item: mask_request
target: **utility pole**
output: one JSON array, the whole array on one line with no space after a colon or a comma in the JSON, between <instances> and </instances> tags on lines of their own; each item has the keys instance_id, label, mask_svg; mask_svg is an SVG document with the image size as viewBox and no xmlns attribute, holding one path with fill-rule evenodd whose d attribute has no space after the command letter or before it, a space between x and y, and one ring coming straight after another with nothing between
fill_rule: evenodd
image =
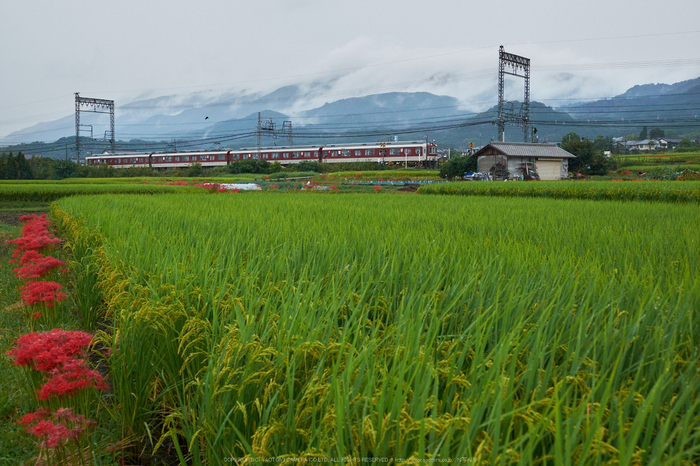
<instances>
[{"instance_id":1,"label":"utility pole","mask_svg":"<svg viewBox=\"0 0 700 466\"><path fill-rule=\"evenodd\" d=\"M504 46L500 46L499 51L498 101L498 118L496 122L498 129L498 135L497 139L502 142L505 142L505 128L506 124L511 124L522 127L524 136L524 142L529 142L531 138L529 123L530 93L530 59L505 52ZM519 113L504 110L504 74L524 78L524 100Z\"/></svg>"},{"instance_id":2,"label":"utility pole","mask_svg":"<svg viewBox=\"0 0 700 466\"><path fill-rule=\"evenodd\" d=\"M75 116L76 138L76 154L77 162L80 163L80 136L79 136L81 124L80 123L80 111L88 111L80 109L83 107L92 107L92 113L109 113L110 117L110 129L108 134L112 152L115 152L115 129L114 106L114 100L101 99L80 97L79 93L75 92Z\"/></svg>"}]
</instances>

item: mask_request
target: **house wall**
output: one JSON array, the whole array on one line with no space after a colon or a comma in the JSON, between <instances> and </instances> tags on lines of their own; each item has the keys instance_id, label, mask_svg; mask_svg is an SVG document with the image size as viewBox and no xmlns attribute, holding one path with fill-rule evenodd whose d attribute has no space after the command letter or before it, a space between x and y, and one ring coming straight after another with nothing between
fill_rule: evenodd
<instances>
[{"instance_id":1,"label":"house wall","mask_svg":"<svg viewBox=\"0 0 700 466\"><path fill-rule=\"evenodd\" d=\"M561 171L562 159L538 159L536 163L537 172L541 180L557 180L561 179Z\"/></svg>"},{"instance_id":2,"label":"house wall","mask_svg":"<svg viewBox=\"0 0 700 466\"><path fill-rule=\"evenodd\" d=\"M568 177L568 159L562 159L542 158L535 160L537 172L541 180L559 180ZM522 163L534 160L528 157L509 157L498 155L480 156L477 160L477 170L480 172L489 172L493 165L500 163L506 165L511 175L516 175L518 172L518 168Z\"/></svg>"}]
</instances>

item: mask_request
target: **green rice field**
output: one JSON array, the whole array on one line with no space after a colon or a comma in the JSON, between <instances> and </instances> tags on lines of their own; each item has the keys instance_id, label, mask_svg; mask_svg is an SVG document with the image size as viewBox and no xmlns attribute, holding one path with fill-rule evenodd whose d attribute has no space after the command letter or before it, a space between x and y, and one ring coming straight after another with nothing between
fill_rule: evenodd
<instances>
[{"instance_id":1,"label":"green rice field","mask_svg":"<svg viewBox=\"0 0 700 466\"><path fill-rule=\"evenodd\" d=\"M700 203L700 183L693 181L578 181L563 182L557 181L517 182L497 182L480 181L474 182L445 183L423 186L418 190L419 194L440 194L444 195L518 197L591 200L636 201L643 201L677 203Z\"/></svg>"},{"instance_id":2,"label":"green rice field","mask_svg":"<svg viewBox=\"0 0 700 466\"><path fill-rule=\"evenodd\" d=\"M139 182L133 181L126 182L122 180L121 182L96 180L88 180L77 182L33 180L29 181L10 181L0 182L0 202L50 202L64 197L78 195L115 194L120 193L147 194L193 191L199 190L199 187L175 186L163 184L157 184L144 181Z\"/></svg>"},{"instance_id":3,"label":"green rice field","mask_svg":"<svg viewBox=\"0 0 700 466\"><path fill-rule=\"evenodd\" d=\"M114 326L100 334L105 345L112 350L109 362L113 396L106 400L125 437L140 439L148 450L175 449L181 463L199 464L315 462L413 464L419 461L489 464L694 464L700 460L700 235L696 189L677 182L691 199L676 203L471 196L427 196L404 194L242 193L234 196L198 193L139 196L120 194L63 198L54 204L53 215L84 274L94 275L85 293L105 302L103 318Z\"/></svg>"}]
</instances>

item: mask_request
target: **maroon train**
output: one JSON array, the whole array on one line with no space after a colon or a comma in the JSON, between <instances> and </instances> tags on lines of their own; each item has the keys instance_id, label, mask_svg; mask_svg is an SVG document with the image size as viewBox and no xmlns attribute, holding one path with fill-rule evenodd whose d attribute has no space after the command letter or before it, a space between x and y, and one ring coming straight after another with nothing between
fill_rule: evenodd
<instances>
[{"instance_id":1,"label":"maroon train","mask_svg":"<svg viewBox=\"0 0 700 466\"><path fill-rule=\"evenodd\" d=\"M306 146L272 147L223 151L203 151L160 153L109 153L84 157L87 165L103 164L117 168L140 167L163 168L183 168L199 162L202 167L225 166L231 162L251 159L278 162L283 165L295 164L304 161L317 161L325 163L356 162L403 163L414 165L436 162L437 158L437 145L433 142L402 142L339 144L323 146Z\"/></svg>"}]
</instances>

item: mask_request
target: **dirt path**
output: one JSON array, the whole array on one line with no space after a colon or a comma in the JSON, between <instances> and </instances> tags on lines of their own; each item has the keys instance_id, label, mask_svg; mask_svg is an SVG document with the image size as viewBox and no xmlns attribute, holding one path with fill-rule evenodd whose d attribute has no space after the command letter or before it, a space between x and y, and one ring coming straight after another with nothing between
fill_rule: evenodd
<instances>
[{"instance_id":1,"label":"dirt path","mask_svg":"<svg viewBox=\"0 0 700 466\"><path fill-rule=\"evenodd\" d=\"M32 211L26 211L28 212L20 211L0 211L0 223L3 223L15 226L23 223L19 219L20 216L31 214L35 214L39 215L48 212Z\"/></svg>"}]
</instances>

